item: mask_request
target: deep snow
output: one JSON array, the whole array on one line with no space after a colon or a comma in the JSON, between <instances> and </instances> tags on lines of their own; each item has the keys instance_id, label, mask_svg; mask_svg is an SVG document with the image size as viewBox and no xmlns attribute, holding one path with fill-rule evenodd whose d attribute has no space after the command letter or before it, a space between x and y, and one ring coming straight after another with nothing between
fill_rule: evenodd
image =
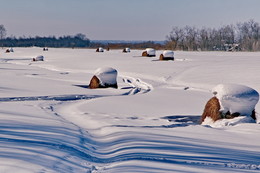
<instances>
[{"instance_id":1,"label":"deep snow","mask_svg":"<svg viewBox=\"0 0 260 173\"><path fill-rule=\"evenodd\" d=\"M211 89L219 83L234 83L248 86L260 92L260 83L258 79L260 58L260 53L230 52L175 52L175 61L157 61L159 57L141 57L142 50L131 50L131 53L123 54L121 50L112 50L97 54L94 49L51 49L43 52L41 48L14 48L14 53L5 53L4 48L0 54L0 123L0 172L125 172L260 172L260 141L259 136L260 128L259 124L252 121L246 121L241 117L231 120L218 121L212 126L198 124L206 102L212 97ZM115 68L118 72L117 80L119 89L88 89L87 85L97 69L106 66ZM44 61L33 62L32 58L40 55L44 55ZM259 102L256 106L256 112L260 111ZM164 52L157 50L158 54Z\"/></svg>"}]
</instances>

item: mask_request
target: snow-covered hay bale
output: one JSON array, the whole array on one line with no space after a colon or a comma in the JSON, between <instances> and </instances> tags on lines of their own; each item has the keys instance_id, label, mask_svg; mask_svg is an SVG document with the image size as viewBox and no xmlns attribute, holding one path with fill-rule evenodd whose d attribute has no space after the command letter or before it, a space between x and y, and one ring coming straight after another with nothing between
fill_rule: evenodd
<instances>
[{"instance_id":1,"label":"snow-covered hay bale","mask_svg":"<svg viewBox=\"0 0 260 173\"><path fill-rule=\"evenodd\" d=\"M33 61L44 61L44 56L40 55L34 58L33 57Z\"/></svg>"},{"instance_id":2,"label":"snow-covered hay bale","mask_svg":"<svg viewBox=\"0 0 260 173\"><path fill-rule=\"evenodd\" d=\"M6 48L6 53L14 52L13 48L8 48L7 50Z\"/></svg>"},{"instance_id":3,"label":"snow-covered hay bale","mask_svg":"<svg viewBox=\"0 0 260 173\"><path fill-rule=\"evenodd\" d=\"M104 52L104 49L101 47L100 47L96 49L96 52Z\"/></svg>"},{"instance_id":4,"label":"snow-covered hay bale","mask_svg":"<svg viewBox=\"0 0 260 173\"><path fill-rule=\"evenodd\" d=\"M114 88L118 88L117 81L117 70L113 68L109 67L104 67L106 68L100 68L95 71L94 75L91 80L89 86L89 88L93 89L98 88L106 88L110 87Z\"/></svg>"},{"instance_id":5,"label":"snow-covered hay bale","mask_svg":"<svg viewBox=\"0 0 260 173\"><path fill-rule=\"evenodd\" d=\"M163 52L160 56L159 60L174 60L174 52L170 50L167 50L163 51Z\"/></svg>"},{"instance_id":6,"label":"snow-covered hay bale","mask_svg":"<svg viewBox=\"0 0 260 173\"><path fill-rule=\"evenodd\" d=\"M130 53L130 48L124 48L123 51L123 53Z\"/></svg>"},{"instance_id":7,"label":"snow-covered hay bale","mask_svg":"<svg viewBox=\"0 0 260 173\"><path fill-rule=\"evenodd\" d=\"M155 49L151 48L146 48L146 49L142 54L142 56L155 57L156 55L156 53Z\"/></svg>"},{"instance_id":8,"label":"snow-covered hay bale","mask_svg":"<svg viewBox=\"0 0 260 173\"><path fill-rule=\"evenodd\" d=\"M240 116L244 116L251 117L255 120L256 119L255 112L255 105L258 103L259 99L259 93L255 90L249 87L243 85L233 84L220 84L213 88L212 92L214 95L206 104L201 118L201 122L203 122L207 117L211 118L213 122L218 120L221 119L229 119Z\"/></svg>"}]
</instances>

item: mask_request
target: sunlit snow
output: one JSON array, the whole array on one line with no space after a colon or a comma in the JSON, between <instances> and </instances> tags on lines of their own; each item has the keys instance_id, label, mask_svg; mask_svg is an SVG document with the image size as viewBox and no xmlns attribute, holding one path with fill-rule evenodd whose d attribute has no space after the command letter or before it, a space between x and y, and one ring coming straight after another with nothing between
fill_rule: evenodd
<instances>
[{"instance_id":1,"label":"sunlit snow","mask_svg":"<svg viewBox=\"0 0 260 173\"><path fill-rule=\"evenodd\" d=\"M252 102L256 103L258 99L256 92L260 91L259 69L260 59L260 52L186 52L178 51L174 52L175 61L157 61L158 57L141 57L142 50L133 50L126 54L119 50L112 50L97 54L95 49L72 49L50 48L46 51L36 47L29 48L14 48L14 53L5 53L5 49L1 49L0 56L0 123L0 172L24 172L28 173L45 172L107 172L113 173L140 172L183 172L260 172L260 130L258 113L260 109L259 104L256 104L257 121L252 121L243 116L232 119L225 119L217 121L211 126L198 124L206 102L212 97L212 88L219 84L230 83L247 86L255 90ZM116 78L118 85L118 89L113 88L92 90L87 87L96 70L101 67L111 67L118 72ZM32 59L39 55L44 55L44 61L32 62ZM239 88L234 94L235 95L247 88ZM252 100L242 99L246 106ZM156 50L159 56L164 50ZM232 107L234 102L230 102L232 110L239 107ZM218 90L218 94L226 95Z\"/></svg>"}]
</instances>

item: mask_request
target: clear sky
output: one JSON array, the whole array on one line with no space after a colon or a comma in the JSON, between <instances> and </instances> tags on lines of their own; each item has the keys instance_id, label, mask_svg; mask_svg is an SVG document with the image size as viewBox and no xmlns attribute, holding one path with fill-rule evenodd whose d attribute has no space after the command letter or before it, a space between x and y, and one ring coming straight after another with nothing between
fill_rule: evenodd
<instances>
[{"instance_id":1,"label":"clear sky","mask_svg":"<svg viewBox=\"0 0 260 173\"><path fill-rule=\"evenodd\" d=\"M7 35L22 36L51 36L74 35L78 33L82 33L92 40L164 40L171 30L173 26L177 26L182 27L187 25L194 26L199 28L204 27L213 27L217 28L223 25L230 24L235 24L239 22L244 22L253 19L257 22L260 22L260 0L0 0L0 24L3 24L7 30Z\"/></svg>"}]
</instances>

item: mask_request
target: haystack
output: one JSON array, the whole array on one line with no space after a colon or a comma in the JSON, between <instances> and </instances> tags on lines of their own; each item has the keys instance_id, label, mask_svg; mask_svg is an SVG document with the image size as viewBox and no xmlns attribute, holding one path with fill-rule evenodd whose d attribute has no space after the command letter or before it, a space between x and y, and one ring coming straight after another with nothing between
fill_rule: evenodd
<instances>
[{"instance_id":1,"label":"haystack","mask_svg":"<svg viewBox=\"0 0 260 173\"><path fill-rule=\"evenodd\" d=\"M243 85L233 84L220 84L213 88L212 92L214 95L206 104L201 119L201 123L208 117L212 119L213 123L214 122L220 119L229 119L234 118L240 116L246 116L251 117L255 120L256 119L255 112L255 106L259 100L259 95L257 91L249 87Z\"/></svg>"},{"instance_id":2,"label":"haystack","mask_svg":"<svg viewBox=\"0 0 260 173\"><path fill-rule=\"evenodd\" d=\"M156 53L155 49L151 48L146 48L146 49L143 53L142 51L142 56L153 57L157 56L156 55Z\"/></svg>"},{"instance_id":3,"label":"haystack","mask_svg":"<svg viewBox=\"0 0 260 173\"><path fill-rule=\"evenodd\" d=\"M96 52L104 52L104 49L101 47L100 47L96 49Z\"/></svg>"},{"instance_id":4,"label":"haystack","mask_svg":"<svg viewBox=\"0 0 260 173\"><path fill-rule=\"evenodd\" d=\"M8 48L7 50L6 48L6 53L14 52L13 48Z\"/></svg>"},{"instance_id":5,"label":"haystack","mask_svg":"<svg viewBox=\"0 0 260 173\"><path fill-rule=\"evenodd\" d=\"M174 52L170 50L164 50L166 51L162 51L164 52L160 55L159 60L174 60Z\"/></svg>"},{"instance_id":6,"label":"haystack","mask_svg":"<svg viewBox=\"0 0 260 173\"><path fill-rule=\"evenodd\" d=\"M33 57L33 61L44 61L44 56L40 55L34 58Z\"/></svg>"},{"instance_id":7,"label":"haystack","mask_svg":"<svg viewBox=\"0 0 260 173\"><path fill-rule=\"evenodd\" d=\"M91 80L89 86L90 89L101 88L106 88L110 87L114 88L118 88L117 81L117 70L113 69L115 68L108 67L104 67L106 68L100 68L96 70L94 75Z\"/></svg>"},{"instance_id":8,"label":"haystack","mask_svg":"<svg viewBox=\"0 0 260 173\"><path fill-rule=\"evenodd\" d=\"M130 48L124 48L123 51L123 53L130 53Z\"/></svg>"}]
</instances>

